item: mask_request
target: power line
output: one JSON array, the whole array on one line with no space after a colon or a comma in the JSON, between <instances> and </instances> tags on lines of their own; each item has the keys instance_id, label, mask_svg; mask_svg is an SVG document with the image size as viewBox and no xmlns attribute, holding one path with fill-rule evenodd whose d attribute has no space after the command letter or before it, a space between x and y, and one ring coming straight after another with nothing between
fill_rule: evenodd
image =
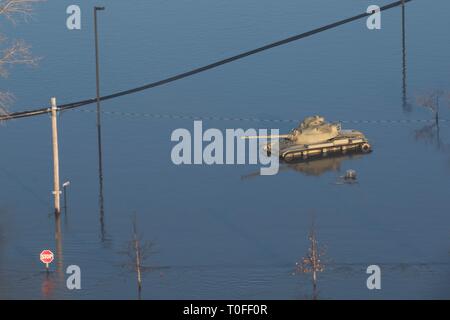
<instances>
[{"instance_id":1,"label":"power line","mask_svg":"<svg viewBox=\"0 0 450 320\"><path fill-rule=\"evenodd\" d=\"M123 91L100 97L100 101L108 100L135 93L160 86L166 84L189 77L194 75L238 60L267 50L296 41L343 25L372 15L372 13L365 12L354 16L299 34L274 42L268 44L215 62L210 64L151 83ZM50 112L50 108L42 108L34 110L12 113L8 115L1 115L0 120L8 120L44 114ZM95 98L91 98L85 100L69 103L58 106L58 110L67 110L77 108L94 103L98 100ZM400 0L384 6L380 8L380 12L391 9L411 1L413 0Z\"/></svg>"},{"instance_id":2,"label":"power line","mask_svg":"<svg viewBox=\"0 0 450 320\"><path fill-rule=\"evenodd\" d=\"M51 108L40 108L42 109L37 109L29 111L24 111L18 112L2 115L0 115L0 121L4 121L21 118L36 116L48 113L51 111Z\"/></svg>"},{"instance_id":3,"label":"power line","mask_svg":"<svg viewBox=\"0 0 450 320\"><path fill-rule=\"evenodd\" d=\"M304 120L300 119L273 119L250 117L235 117L213 116L186 115L151 113L130 112L114 111L101 111L102 114L113 116L134 117L138 117L142 119L157 119L180 120L188 120L219 121L226 121L251 122L274 123L292 123L297 124ZM425 124L429 123L431 124L436 123L436 119L376 119L368 120L360 119L348 120L342 119L344 120L336 120L336 122L352 124L390 124L418 124L422 123ZM450 119L439 119L439 124L450 125ZM80 109L75 111L86 113L95 113L95 110Z\"/></svg>"}]
</instances>

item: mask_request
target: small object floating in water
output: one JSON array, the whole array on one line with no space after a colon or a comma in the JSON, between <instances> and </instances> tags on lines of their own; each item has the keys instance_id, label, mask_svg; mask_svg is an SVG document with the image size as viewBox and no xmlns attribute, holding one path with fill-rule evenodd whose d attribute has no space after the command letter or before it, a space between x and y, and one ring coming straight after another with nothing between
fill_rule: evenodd
<instances>
[{"instance_id":1,"label":"small object floating in water","mask_svg":"<svg viewBox=\"0 0 450 320\"><path fill-rule=\"evenodd\" d=\"M334 183L338 185L349 184L358 184L356 171L352 169L350 169L346 171L344 175L338 177L337 181Z\"/></svg>"},{"instance_id":2,"label":"small object floating in water","mask_svg":"<svg viewBox=\"0 0 450 320\"><path fill-rule=\"evenodd\" d=\"M350 169L348 170L347 170L344 176L344 180L351 181L355 181L356 179L356 171L351 169Z\"/></svg>"},{"instance_id":3,"label":"small object floating in water","mask_svg":"<svg viewBox=\"0 0 450 320\"><path fill-rule=\"evenodd\" d=\"M333 153L337 153L358 152L367 153L371 152L372 148L365 136L362 132L355 130L341 130L341 123L327 123L323 117L317 115L310 117L306 117L297 127L293 129L287 134L267 136L254 136L242 137L247 139L264 138L279 139L278 143L274 142L267 143L264 148L268 155L274 154L278 154L280 158L287 162L290 162L297 158L304 159L314 156L321 156L325 157Z\"/></svg>"}]
</instances>

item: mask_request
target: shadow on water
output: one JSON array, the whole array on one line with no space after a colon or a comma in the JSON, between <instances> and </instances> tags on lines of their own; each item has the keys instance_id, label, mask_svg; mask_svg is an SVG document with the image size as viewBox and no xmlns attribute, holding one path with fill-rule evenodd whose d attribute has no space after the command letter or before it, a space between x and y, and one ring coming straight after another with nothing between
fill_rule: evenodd
<instances>
[{"instance_id":1,"label":"shadow on water","mask_svg":"<svg viewBox=\"0 0 450 320\"><path fill-rule=\"evenodd\" d=\"M433 91L418 96L417 101L418 105L423 108L430 110L432 114L434 119L430 122L422 127L414 131L414 136L416 141L420 141L428 144L436 146L437 150L441 152L450 152L450 144L449 144L442 140L441 129L441 125L443 120L440 119L440 101L444 95L445 92L442 90L431 90Z\"/></svg>"},{"instance_id":2,"label":"shadow on water","mask_svg":"<svg viewBox=\"0 0 450 320\"><path fill-rule=\"evenodd\" d=\"M331 155L326 157L307 160L299 160L293 163L285 164L281 167L280 166L280 171L287 171L291 170L308 176L320 176L327 172L341 172L341 168L344 162L354 160L360 159L364 156L359 153L349 153L344 155L342 154Z\"/></svg>"},{"instance_id":3,"label":"shadow on water","mask_svg":"<svg viewBox=\"0 0 450 320\"><path fill-rule=\"evenodd\" d=\"M100 233L100 240L104 247L111 247L111 239L106 231L105 220L104 194L103 168L102 146L101 141L101 136L99 133L98 140L98 158L99 162L98 167L99 194L98 198L99 200L99 211Z\"/></svg>"},{"instance_id":4,"label":"shadow on water","mask_svg":"<svg viewBox=\"0 0 450 320\"><path fill-rule=\"evenodd\" d=\"M6 244L7 238L6 231L7 233L7 223L6 218L7 210L3 208L0 208L0 262L6 260L4 256L4 249ZM9 284L9 280L6 274L1 270L0 271L0 296L2 296L6 293L3 292L4 288L8 288Z\"/></svg>"},{"instance_id":5,"label":"shadow on water","mask_svg":"<svg viewBox=\"0 0 450 320\"><path fill-rule=\"evenodd\" d=\"M64 279L64 266L63 251L63 247L61 227L61 214L56 214L55 217L55 230L56 252L56 271L59 279L62 280Z\"/></svg>"},{"instance_id":6,"label":"shadow on water","mask_svg":"<svg viewBox=\"0 0 450 320\"><path fill-rule=\"evenodd\" d=\"M100 169L99 170L99 208L100 228L100 234L101 242L107 246L109 245L110 241L110 240L107 236L105 225L105 213L104 206L103 185L103 176Z\"/></svg>"},{"instance_id":7,"label":"shadow on water","mask_svg":"<svg viewBox=\"0 0 450 320\"><path fill-rule=\"evenodd\" d=\"M293 162L288 163L284 162L280 162L279 172L293 171L308 176L320 176L327 172L340 172L342 166L344 162L348 161L352 161L360 159L365 155L357 152L350 153L345 154L341 154L329 155L325 157L319 157L307 159L308 160L299 159ZM259 170L249 174L241 176L241 179L246 179L260 176Z\"/></svg>"},{"instance_id":8,"label":"shadow on water","mask_svg":"<svg viewBox=\"0 0 450 320\"><path fill-rule=\"evenodd\" d=\"M420 141L432 145L436 146L437 150L441 152L450 152L450 144L449 144L442 140L440 130L439 120L431 124L428 124L414 131L415 136L415 140L419 142Z\"/></svg>"},{"instance_id":9,"label":"shadow on water","mask_svg":"<svg viewBox=\"0 0 450 320\"><path fill-rule=\"evenodd\" d=\"M433 124L426 125L419 129L415 130L415 137L416 141L423 141L429 144L436 144L439 150L442 144L440 137L440 134L439 123L431 123Z\"/></svg>"},{"instance_id":10,"label":"shadow on water","mask_svg":"<svg viewBox=\"0 0 450 320\"><path fill-rule=\"evenodd\" d=\"M41 289L42 297L45 299L50 299L52 298L55 287L55 282L53 278L53 274L52 274L49 272L44 272L44 278L42 282Z\"/></svg>"},{"instance_id":11,"label":"shadow on water","mask_svg":"<svg viewBox=\"0 0 450 320\"><path fill-rule=\"evenodd\" d=\"M43 278L41 286L41 290L42 298L47 299L53 299L53 295L58 286L64 284L64 270L63 247L63 242L61 228L61 214L55 214L55 242L56 252L55 256L56 264L56 271L54 272L47 270L39 273Z\"/></svg>"}]
</instances>

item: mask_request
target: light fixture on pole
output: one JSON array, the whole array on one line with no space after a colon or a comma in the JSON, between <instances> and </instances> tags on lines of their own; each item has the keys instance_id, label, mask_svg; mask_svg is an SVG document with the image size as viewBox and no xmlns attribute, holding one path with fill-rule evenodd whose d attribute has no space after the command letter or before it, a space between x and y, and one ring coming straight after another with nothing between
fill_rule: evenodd
<instances>
[{"instance_id":1,"label":"light fixture on pole","mask_svg":"<svg viewBox=\"0 0 450 320\"><path fill-rule=\"evenodd\" d=\"M64 209L66 213L67 211L67 194L66 189L69 185L70 187L70 181L67 181L63 183L62 187L63 187L64 203Z\"/></svg>"}]
</instances>

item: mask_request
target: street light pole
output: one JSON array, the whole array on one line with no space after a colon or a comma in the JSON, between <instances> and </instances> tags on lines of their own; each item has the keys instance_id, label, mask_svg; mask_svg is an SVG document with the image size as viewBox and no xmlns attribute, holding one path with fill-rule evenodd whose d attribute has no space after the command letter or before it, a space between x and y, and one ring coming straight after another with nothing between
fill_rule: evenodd
<instances>
[{"instance_id":1,"label":"street light pole","mask_svg":"<svg viewBox=\"0 0 450 320\"><path fill-rule=\"evenodd\" d=\"M100 101L100 86L99 63L99 47L98 36L97 15L97 11L106 9L103 7L99 7L95 6L94 9L94 20L95 42L95 49L96 71L96 87L97 115L97 129L98 137L99 159L99 172L102 177L102 162L101 149L102 151L101 144L101 124Z\"/></svg>"},{"instance_id":2,"label":"street light pole","mask_svg":"<svg viewBox=\"0 0 450 320\"><path fill-rule=\"evenodd\" d=\"M96 97L97 107L96 111L97 119L97 127L98 149L98 158L99 180L99 195L100 217L101 224L103 229L103 217L104 213L103 202L103 181L102 158L102 150L101 127L101 121L100 98L100 83L99 60L99 45L98 36L97 15L97 11L101 11L105 9L105 7L100 7L94 6L94 21L95 43L95 49L96 71Z\"/></svg>"},{"instance_id":3,"label":"street light pole","mask_svg":"<svg viewBox=\"0 0 450 320\"><path fill-rule=\"evenodd\" d=\"M66 215L67 212L67 192L66 190L69 185L70 187L70 181L65 181L67 182L64 182L62 186L63 186L64 203L64 209Z\"/></svg>"}]
</instances>

